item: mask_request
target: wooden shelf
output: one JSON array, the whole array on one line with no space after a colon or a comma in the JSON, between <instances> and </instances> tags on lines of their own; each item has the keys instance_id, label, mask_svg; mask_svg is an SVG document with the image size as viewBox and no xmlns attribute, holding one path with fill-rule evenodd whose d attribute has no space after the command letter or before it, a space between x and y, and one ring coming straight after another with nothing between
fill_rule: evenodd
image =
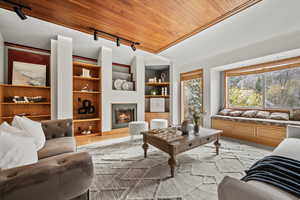
<instances>
[{"instance_id":1,"label":"wooden shelf","mask_svg":"<svg viewBox=\"0 0 300 200\"><path fill-rule=\"evenodd\" d=\"M49 117L50 119L50 115L35 115L31 116L26 116L24 117L31 118L44 118ZM15 117L13 116L9 116L5 117L0 117L0 118L4 120L5 119L12 119Z\"/></svg>"},{"instance_id":2,"label":"wooden shelf","mask_svg":"<svg viewBox=\"0 0 300 200\"><path fill-rule=\"evenodd\" d=\"M7 102L1 102L0 104L5 105L48 105L52 104L49 102L45 102L31 103L21 103Z\"/></svg>"},{"instance_id":3,"label":"wooden shelf","mask_svg":"<svg viewBox=\"0 0 300 200\"><path fill-rule=\"evenodd\" d=\"M5 84L0 84L0 86L7 87L14 87L18 88L16 87L23 88L31 88L46 89L50 89L50 87L48 86L37 86L23 85L19 85Z\"/></svg>"},{"instance_id":4,"label":"wooden shelf","mask_svg":"<svg viewBox=\"0 0 300 200\"><path fill-rule=\"evenodd\" d=\"M73 66L78 67L86 68L93 69L99 69L100 67L100 66L92 64L77 62L73 62Z\"/></svg>"},{"instance_id":5,"label":"wooden shelf","mask_svg":"<svg viewBox=\"0 0 300 200\"><path fill-rule=\"evenodd\" d=\"M99 121L102 119L98 118L90 118L88 119L73 119L73 122L75 123L88 122L95 121Z\"/></svg>"},{"instance_id":6,"label":"wooden shelf","mask_svg":"<svg viewBox=\"0 0 300 200\"><path fill-rule=\"evenodd\" d=\"M86 94L99 94L102 92L96 91L73 91L73 93Z\"/></svg>"},{"instance_id":7,"label":"wooden shelf","mask_svg":"<svg viewBox=\"0 0 300 200\"><path fill-rule=\"evenodd\" d=\"M74 79L79 79L86 80L99 81L100 79L101 78L87 77L77 76L73 76Z\"/></svg>"},{"instance_id":8,"label":"wooden shelf","mask_svg":"<svg viewBox=\"0 0 300 200\"><path fill-rule=\"evenodd\" d=\"M166 95L145 95L145 98L169 98L169 95L165 96Z\"/></svg>"},{"instance_id":9,"label":"wooden shelf","mask_svg":"<svg viewBox=\"0 0 300 200\"><path fill-rule=\"evenodd\" d=\"M96 132L98 133L93 133L85 135L86 134L76 133L75 135L76 137L80 137L93 136L100 136L103 134L100 132Z\"/></svg>"},{"instance_id":10,"label":"wooden shelf","mask_svg":"<svg viewBox=\"0 0 300 200\"><path fill-rule=\"evenodd\" d=\"M161 83L157 82L146 82L145 85L148 86L161 86L161 87L165 86L169 86L170 84L170 82L159 82Z\"/></svg>"},{"instance_id":11,"label":"wooden shelf","mask_svg":"<svg viewBox=\"0 0 300 200\"><path fill-rule=\"evenodd\" d=\"M145 114L169 114L169 112L145 112Z\"/></svg>"}]
</instances>

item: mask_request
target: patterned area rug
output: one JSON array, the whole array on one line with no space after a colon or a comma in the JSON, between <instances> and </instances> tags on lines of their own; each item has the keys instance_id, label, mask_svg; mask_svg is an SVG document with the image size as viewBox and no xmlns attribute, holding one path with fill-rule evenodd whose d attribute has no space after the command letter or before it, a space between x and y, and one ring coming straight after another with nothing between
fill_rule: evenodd
<instances>
[{"instance_id":1,"label":"patterned area rug","mask_svg":"<svg viewBox=\"0 0 300 200\"><path fill-rule=\"evenodd\" d=\"M266 148L224 139L221 142L220 155L216 157L214 145L210 144L202 146L177 156L178 165L176 169L176 174L175 178L170 178L170 170L167 163L168 155L155 148L150 146L148 156L145 160L143 157L142 140L129 141L105 146L101 146L96 144L83 146L78 149L80 151L87 151L92 155L95 171L94 181L90 189L90 200L217 200L217 184L220 183L224 176L231 176L240 179L244 174L244 170L249 168L252 164L270 153L271 149Z\"/></svg>"}]
</instances>

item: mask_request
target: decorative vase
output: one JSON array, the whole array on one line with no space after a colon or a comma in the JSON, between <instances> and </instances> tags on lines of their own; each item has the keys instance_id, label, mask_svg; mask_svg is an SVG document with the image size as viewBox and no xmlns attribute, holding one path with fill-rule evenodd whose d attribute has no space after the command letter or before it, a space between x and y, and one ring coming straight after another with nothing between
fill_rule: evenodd
<instances>
[{"instance_id":1,"label":"decorative vase","mask_svg":"<svg viewBox=\"0 0 300 200\"><path fill-rule=\"evenodd\" d=\"M191 120L184 120L182 123L181 127L182 135L188 135L191 130L191 128L193 125L193 124Z\"/></svg>"},{"instance_id":2,"label":"decorative vase","mask_svg":"<svg viewBox=\"0 0 300 200\"><path fill-rule=\"evenodd\" d=\"M196 135L199 131L199 125L196 123L194 126L194 132Z\"/></svg>"}]
</instances>

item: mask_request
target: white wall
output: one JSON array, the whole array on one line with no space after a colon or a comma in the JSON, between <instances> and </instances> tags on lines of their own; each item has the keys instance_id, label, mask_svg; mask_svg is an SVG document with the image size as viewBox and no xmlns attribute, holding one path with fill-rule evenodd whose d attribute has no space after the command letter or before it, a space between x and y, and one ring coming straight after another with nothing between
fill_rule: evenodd
<instances>
[{"instance_id":1,"label":"white wall","mask_svg":"<svg viewBox=\"0 0 300 200\"><path fill-rule=\"evenodd\" d=\"M131 68L135 71L136 75L136 91L120 91L112 90L112 51L109 47L101 46L99 53L98 63L102 68L102 132L110 131L112 122L111 121L111 105L114 103L132 103L137 104L137 120L144 120L144 84L145 72L144 61L143 56L135 56L132 61Z\"/></svg>"},{"instance_id":2,"label":"white wall","mask_svg":"<svg viewBox=\"0 0 300 200\"><path fill-rule=\"evenodd\" d=\"M73 78L73 72L72 49L72 38L65 37L61 36L57 36L57 40L51 40L51 108L52 113L51 116L52 119L61 119L72 118L73 116L73 83L72 76Z\"/></svg>"},{"instance_id":3,"label":"white wall","mask_svg":"<svg viewBox=\"0 0 300 200\"><path fill-rule=\"evenodd\" d=\"M0 31L0 83L4 83L5 72L4 59L4 39Z\"/></svg>"}]
</instances>

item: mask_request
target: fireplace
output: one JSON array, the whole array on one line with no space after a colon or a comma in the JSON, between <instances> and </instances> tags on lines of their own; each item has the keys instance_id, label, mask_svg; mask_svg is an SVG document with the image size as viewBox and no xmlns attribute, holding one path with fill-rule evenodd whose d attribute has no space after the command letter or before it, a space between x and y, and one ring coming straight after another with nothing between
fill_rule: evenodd
<instances>
[{"instance_id":1,"label":"fireplace","mask_svg":"<svg viewBox=\"0 0 300 200\"><path fill-rule=\"evenodd\" d=\"M137 117L137 104L112 104L112 129L123 128L128 127L128 123L132 121L136 121Z\"/></svg>"}]
</instances>

